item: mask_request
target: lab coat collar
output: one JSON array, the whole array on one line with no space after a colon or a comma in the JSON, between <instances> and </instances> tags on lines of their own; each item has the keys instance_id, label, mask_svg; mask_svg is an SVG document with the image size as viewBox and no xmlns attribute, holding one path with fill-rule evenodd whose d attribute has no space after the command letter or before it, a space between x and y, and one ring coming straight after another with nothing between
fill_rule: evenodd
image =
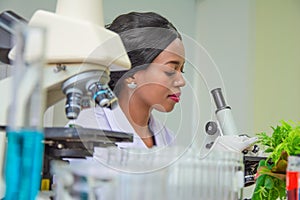
<instances>
[{"instance_id":1,"label":"lab coat collar","mask_svg":"<svg viewBox=\"0 0 300 200\"><path fill-rule=\"evenodd\" d=\"M163 146L167 145L167 141L165 137L166 135L166 127L163 126L159 121L154 118L152 114L151 114L149 122L149 126L153 133L155 139L156 145L157 146Z\"/></svg>"},{"instance_id":2,"label":"lab coat collar","mask_svg":"<svg viewBox=\"0 0 300 200\"><path fill-rule=\"evenodd\" d=\"M110 109L103 109L110 126L111 130L114 131L129 133L133 134L134 140L133 138L133 143L118 143L118 147L123 148L121 147L127 148L132 146L133 147L141 147L145 148L147 147L136 132L135 131L131 125L123 112L120 107L121 106L117 106L116 108L112 110Z\"/></svg>"},{"instance_id":3,"label":"lab coat collar","mask_svg":"<svg viewBox=\"0 0 300 200\"><path fill-rule=\"evenodd\" d=\"M118 143L119 148L120 147L130 147L130 146L147 148L147 147L144 143L140 137L135 131L131 125L123 112L120 107L121 106L117 106L116 108L112 110L108 109L103 109L111 127L111 130L116 131L129 133L133 133L134 139L133 143ZM167 145L167 140L164 136L166 131L167 131L165 127L158 121L151 114L149 122L149 126L153 133L155 138L156 146L163 146Z\"/></svg>"}]
</instances>

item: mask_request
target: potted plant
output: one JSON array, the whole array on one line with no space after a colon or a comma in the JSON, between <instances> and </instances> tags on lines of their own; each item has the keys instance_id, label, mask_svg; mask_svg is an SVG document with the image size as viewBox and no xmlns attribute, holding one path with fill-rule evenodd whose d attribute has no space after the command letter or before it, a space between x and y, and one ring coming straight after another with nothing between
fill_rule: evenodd
<instances>
[{"instance_id":1,"label":"potted plant","mask_svg":"<svg viewBox=\"0 0 300 200\"><path fill-rule=\"evenodd\" d=\"M256 183L252 198L252 200L267 200L286 199L286 170L288 163L288 156L293 155L300 155L300 125L292 122L281 121L281 125L278 125L276 128L272 127L273 133L269 136L264 132L257 134L258 138L257 144L262 148L264 152L268 155L266 159L260 161L257 170L256 179Z\"/></svg>"}]
</instances>

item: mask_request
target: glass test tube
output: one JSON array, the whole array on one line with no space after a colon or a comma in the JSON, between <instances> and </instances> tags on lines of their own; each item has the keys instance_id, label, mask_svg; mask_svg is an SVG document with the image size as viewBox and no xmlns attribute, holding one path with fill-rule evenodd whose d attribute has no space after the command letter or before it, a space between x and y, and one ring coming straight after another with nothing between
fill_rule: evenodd
<instances>
[{"instance_id":1,"label":"glass test tube","mask_svg":"<svg viewBox=\"0 0 300 200\"><path fill-rule=\"evenodd\" d=\"M9 110L9 114L7 131L7 142L5 172L6 189L5 200L16 199L21 200L35 199L38 193L40 187L41 175L43 160L44 147L43 142L44 137L42 125L43 121L44 102L43 85L43 71L45 31L41 28L34 27L30 27L24 24L20 24L15 26L16 32L16 47L12 50L13 62L12 102Z\"/></svg>"}]
</instances>

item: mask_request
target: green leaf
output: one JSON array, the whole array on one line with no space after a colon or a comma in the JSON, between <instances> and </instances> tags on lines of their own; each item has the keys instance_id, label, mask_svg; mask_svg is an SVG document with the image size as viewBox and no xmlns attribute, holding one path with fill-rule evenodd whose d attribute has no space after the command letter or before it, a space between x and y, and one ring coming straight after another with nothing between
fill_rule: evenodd
<instances>
[{"instance_id":1,"label":"green leaf","mask_svg":"<svg viewBox=\"0 0 300 200\"><path fill-rule=\"evenodd\" d=\"M256 181L256 185L259 189L259 187L264 185L265 179L267 176L268 175L262 175L258 177Z\"/></svg>"},{"instance_id":2,"label":"green leaf","mask_svg":"<svg viewBox=\"0 0 300 200\"><path fill-rule=\"evenodd\" d=\"M268 176L266 175L261 175L256 179L256 183L255 188L253 194L251 198L253 200L261 200L263 195L264 195L265 189L263 185L264 185L265 179Z\"/></svg>"},{"instance_id":3,"label":"green leaf","mask_svg":"<svg viewBox=\"0 0 300 200\"><path fill-rule=\"evenodd\" d=\"M273 152L274 148L270 147L271 148L267 148L264 152L266 153L270 153Z\"/></svg>"},{"instance_id":4,"label":"green leaf","mask_svg":"<svg viewBox=\"0 0 300 200\"><path fill-rule=\"evenodd\" d=\"M273 179L269 176L268 175L265 179L264 184L267 190L268 189L270 190L273 189L274 185Z\"/></svg>"},{"instance_id":5,"label":"green leaf","mask_svg":"<svg viewBox=\"0 0 300 200\"><path fill-rule=\"evenodd\" d=\"M277 190L275 188L274 190L270 190L269 193L269 198L267 199L272 200L276 200L279 196L279 194Z\"/></svg>"},{"instance_id":6,"label":"green leaf","mask_svg":"<svg viewBox=\"0 0 300 200\"><path fill-rule=\"evenodd\" d=\"M266 166L266 160L263 159L259 161L259 163L258 168L262 166Z\"/></svg>"}]
</instances>

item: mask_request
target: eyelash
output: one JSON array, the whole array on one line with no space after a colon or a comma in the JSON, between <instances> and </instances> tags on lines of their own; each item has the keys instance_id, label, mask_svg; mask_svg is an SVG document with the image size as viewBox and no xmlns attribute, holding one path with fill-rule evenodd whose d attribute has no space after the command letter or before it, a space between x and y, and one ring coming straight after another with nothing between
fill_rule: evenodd
<instances>
[{"instance_id":1,"label":"eyelash","mask_svg":"<svg viewBox=\"0 0 300 200\"><path fill-rule=\"evenodd\" d=\"M171 72L165 71L165 73L167 76L171 76L176 74L176 72L178 71L174 70ZM180 72L183 73L184 73L183 69L181 69Z\"/></svg>"},{"instance_id":2,"label":"eyelash","mask_svg":"<svg viewBox=\"0 0 300 200\"><path fill-rule=\"evenodd\" d=\"M170 72L165 71L165 74L168 76L172 76L176 74L176 73L175 69L174 71Z\"/></svg>"}]
</instances>

